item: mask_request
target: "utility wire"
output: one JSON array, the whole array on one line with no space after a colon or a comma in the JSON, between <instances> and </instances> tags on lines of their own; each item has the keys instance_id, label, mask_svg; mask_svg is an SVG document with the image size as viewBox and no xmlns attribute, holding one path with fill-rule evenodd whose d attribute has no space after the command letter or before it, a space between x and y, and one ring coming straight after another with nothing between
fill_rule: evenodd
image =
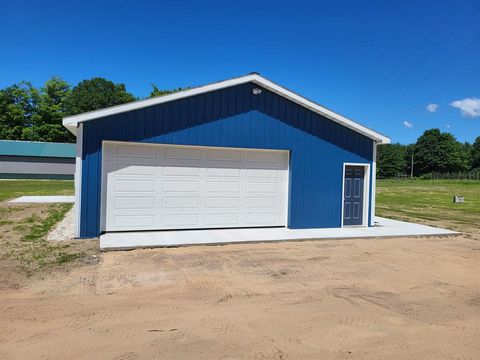
<instances>
[{"instance_id":1,"label":"utility wire","mask_svg":"<svg viewBox=\"0 0 480 360\"><path fill-rule=\"evenodd\" d=\"M401 61L396 64L392 71L379 82L375 86L372 90L370 90L365 97L364 96L357 106L361 106L375 91L379 89L382 84L390 79L401 67L416 51L421 46L420 44L428 40L450 17L451 19L452 14L456 12L456 11L462 3L458 2L456 7L450 12L435 26L431 30L423 39L419 45L417 45L407 56L403 57Z\"/></svg>"},{"instance_id":2,"label":"utility wire","mask_svg":"<svg viewBox=\"0 0 480 360\"><path fill-rule=\"evenodd\" d=\"M480 66L476 67L474 70L468 73L464 76L462 78L458 79L444 87L440 89L434 93L428 96L414 105L408 108L402 112L397 115L396 117L398 117L402 116L407 113L419 106L426 103L427 101L449 89L452 88L466 79L472 76L478 72L479 70L480 72Z\"/></svg>"},{"instance_id":3,"label":"utility wire","mask_svg":"<svg viewBox=\"0 0 480 360\"><path fill-rule=\"evenodd\" d=\"M436 73L452 60L469 47L480 38L480 35L478 35L470 41L460 49L451 56L444 61L433 71L426 76L417 82L414 86L409 88L393 101L391 102L385 107L381 110L382 112L390 108L394 104L410 93L420 85L429 79Z\"/></svg>"},{"instance_id":4,"label":"utility wire","mask_svg":"<svg viewBox=\"0 0 480 360\"><path fill-rule=\"evenodd\" d=\"M411 66L409 67L407 71L403 73L394 85L388 88L378 95L382 96L387 93L401 82L415 67L429 57L433 52L435 50L439 47L449 38L459 30L465 24L480 10L480 6L472 12L459 24L450 32L432 47L424 55L424 56ZM367 106L371 104L371 101Z\"/></svg>"}]
</instances>

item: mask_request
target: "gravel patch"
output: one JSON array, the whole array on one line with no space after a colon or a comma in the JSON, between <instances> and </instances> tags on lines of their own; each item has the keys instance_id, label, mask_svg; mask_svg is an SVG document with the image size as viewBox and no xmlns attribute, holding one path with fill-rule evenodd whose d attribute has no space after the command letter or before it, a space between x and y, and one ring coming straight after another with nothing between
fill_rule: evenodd
<instances>
[{"instance_id":1,"label":"gravel patch","mask_svg":"<svg viewBox=\"0 0 480 360\"><path fill-rule=\"evenodd\" d=\"M47 235L47 240L52 241L61 241L72 240L74 237L74 207L69 211L68 211L63 220L59 222L55 228Z\"/></svg>"}]
</instances>

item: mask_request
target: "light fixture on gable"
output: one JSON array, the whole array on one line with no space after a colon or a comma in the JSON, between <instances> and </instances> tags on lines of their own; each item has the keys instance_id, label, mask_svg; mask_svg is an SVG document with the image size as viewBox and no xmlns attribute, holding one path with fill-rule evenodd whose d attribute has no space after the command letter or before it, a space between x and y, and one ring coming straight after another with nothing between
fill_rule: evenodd
<instances>
[{"instance_id":1,"label":"light fixture on gable","mask_svg":"<svg viewBox=\"0 0 480 360\"><path fill-rule=\"evenodd\" d=\"M258 88L253 88L252 91L253 95L257 95L261 94L262 90Z\"/></svg>"}]
</instances>

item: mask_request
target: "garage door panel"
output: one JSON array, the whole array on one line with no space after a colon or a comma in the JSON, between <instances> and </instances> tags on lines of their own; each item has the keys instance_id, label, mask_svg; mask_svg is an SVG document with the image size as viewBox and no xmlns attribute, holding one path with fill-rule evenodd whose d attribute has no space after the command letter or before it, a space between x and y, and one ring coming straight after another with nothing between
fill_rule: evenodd
<instances>
[{"instance_id":1,"label":"garage door panel","mask_svg":"<svg viewBox=\"0 0 480 360\"><path fill-rule=\"evenodd\" d=\"M207 192L214 193L222 192L223 193L239 193L241 188L241 183L238 181L207 181L206 188Z\"/></svg>"},{"instance_id":2,"label":"garage door panel","mask_svg":"<svg viewBox=\"0 0 480 360\"><path fill-rule=\"evenodd\" d=\"M198 181L190 181L170 180L167 180L163 181L163 192L166 193L170 193L174 192L178 193L189 192L198 192L199 190L200 185Z\"/></svg>"},{"instance_id":3,"label":"garage door panel","mask_svg":"<svg viewBox=\"0 0 480 360\"><path fill-rule=\"evenodd\" d=\"M167 209L184 208L191 208L195 209L199 208L200 199L196 197L164 197L162 200L162 204L163 208Z\"/></svg>"},{"instance_id":4,"label":"garage door panel","mask_svg":"<svg viewBox=\"0 0 480 360\"><path fill-rule=\"evenodd\" d=\"M244 149L225 149L201 147L185 147L174 145L119 144L105 142L104 147L104 178L106 182L105 209L105 230L110 231L233 227L286 226L288 177L288 153L284 151L271 151Z\"/></svg>"},{"instance_id":5,"label":"garage door panel","mask_svg":"<svg viewBox=\"0 0 480 360\"><path fill-rule=\"evenodd\" d=\"M151 215L140 215L114 215L114 224L115 228L122 229L138 229L151 228L155 223L155 216Z\"/></svg>"},{"instance_id":6,"label":"garage door panel","mask_svg":"<svg viewBox=\"0 0 480 360\"><path fill-rule=\"evenodd\" d=\"M249 180L252 179L252 180L265 179L273 180L277 179L278 176L277 171L273 171L268 169L246 169L246 174Z\"/></svg>"},{"instance_id":7,"label":"garage door panel","mask_svg":"<svg viewBox=\"0 0 480 360\"><path fill-rule=\"evenodd\" d=\"M253 151L247 153L247 160L250 162L254 162L259 163L264 162L279 163L283 163L285 158L284 154L283 152L275 151L269 151L257 152Z\"/></svg>"},{"instance_id":8,"label":"garage door panel","mask_svg":"<svg viewBox=\"0 0 480 360\"><path fill-rule=\"evenodd\" d=\"M208 209L239 209L240 207L240 198L228 197L206 197L205 206Z\"/></svg>"},{"instance_id":9,"label":"garage door panel","mask_svg":"<svg viewBox=\"0 0 480 360\"><path fill-rule=\"evenodd\" d=\"M166 166L164 167L163 168L163 172L164 176L190 176L195 177L195 178L200 176L200 168L197 166L182 166L184 167L176 166Z\"/></svg>"},{"instance_id":10,"label":"garage door panel","mask_svg":"<svg viewBox=\"0 0 480 360\"><path fill-rule=\"evenodd\" d=\"M224 178L222 177L234 178L238 178L241 176L241 172L240 168L225 168L218 167L214 168L208 168L206 169L206 173L207 177L217 177Z\"/></svg>"},{"instance_id":11,"label":"garage door panel","mask_svg":"<svg viewBox=\"0 0 480 360\"><path fill-rule=\"evenodd\" d=\"M247 192L250 193L277 193L278 190L277 183L273 182L251 182L247 183Z\"/></svg>"},{"instance_id":12,"label":"garage door panel","mask_svg":"<svg viewBox=\"0 0 480 360\"><path fill-rule=\"evenodd\" d=\"M286 167L282 167L280 163L274 162L264 162L260 161L256 162L251 161L247 162L248 169L258 169L277 170L287 170L287 168Z\"/></svg>"},{"instance_id":13,"label":"garage door panel","mask_svg":"<svg viewBox=\"0 0 480 360\"><path fill-rule=\"evenodd\" d=\"M131 164L125 163L116 163L114 167L116 172L117 177L122 175L126 175L130 176L131 175L136 176L134 175L143 176L155 176L156 173L156 169L150 165L146 164L146 165Z\"/></svg>"},{"instance_id":14,"label":"garage door panel","mask_svg":"<svg viewBox=\"0 0 480 360\"><path fill-rule=\"evenodd\" d=\"M104 159L106 161L118 161L122 159L136 159L142 162L142 159L146 159L150 161L158 157L158 149L141 145L133 145L129 144L121 145L117 145L113 146L109 144L105 144L103 151Z\"/></svg>"},{"instance_id":15,"label":"garage door panel","mask_svg":"<svg viewBox=\"0 0 480 360\"><path fill-rule=\"evenodd\" d=\"M162 224L167 227L177 226L188 228L194 227L199 225L199 220L198 222L199 215L195 214L164 214L162 217Z\"/></svg>"},{"instance_id":16,"label":"garage door panel","mask_svg":"<svg viewBox=\"0 0 480 360\"><path fill-rule=\"evenodd\" d=\"M127 210L131 209L138 210L140 209L153 210L155 209L155 197L114 197L114 206L116 210Z\"/></svg>"},{"instance_id":17,"label":"garage door panel","mask_svg":"<svg viewBox=\"0 0 480 360\"><path fill-rule=\"evenodd\" d=\"M215 149L210 149L206 151L207 155L207 159L212 161L208 163L210 165L221 164L221 162L226 162L230 164L235 163L240 163L242 160L242 153L238 151L227 150Z\"/></svg>"},{"instance_id":18,"label":"garage door panel","mask_svg":"<svg viewBox=\"0 0 480 360\"><path fill-rule=\"evenodd\" d=\"M165 148L164 155L164 160L174 160L178 161L185 160L197 160L197 161L201 159L201 150L196 148L176 147L169 147Z\"/></svg>"},{"instance_id":19,"label":"garage door panel","mask_svg":"<svg viewBox=\"0 0 480 360\"><path fill-rule=\"evenodd\" d=\"M247 200L247 205L246 203L247 208L271 208L275 209L278 205L278 201L277 197L248 197Z\"/></svg>"},{"instance_id":20,"label":"garage door panel","mask_svg":"<svg viewBox=\"0 0 480 360\"><path fill-rule=\"evenodd\" d=\"M146 180L124 179L116 179L114 183L114 188L116 193L129 192L133 193L140 192L148 192L155 193L155 180Z\"/></svg>"},{"instance_id":21,"label":"garage door panel","mask_svg":"<svg viewBox=\"0 0 480 360\"><path fill-rule=\"evenodd\" d=\"M272 212L273 213L255 213L247 214L246 217L246 223L249 224L253 225L258 224L275 224L277 219L277 217L276 213Z\"/></svg>"},{"instance_id":22,"label":"garage door panel","mask_svg":"<svg viewBox=\"0 0 480 360\"><path fill-rule=\"evenodd\" d=\"M234 226L238 224L240 216L239 213L214 213L210 214L206 214L205 217L205 224L208 226L216 226L220 227L229 226Z\"/></svg>"},{"instance_id":23,"label":"garage door panel","mask_svg":"<svg viewBox=\"0 0 480 360\"><path fill-rule=\"evenodd\" d=\"M121 157L136 158L148 158L152 159L156 158L156 153L157 149L153 147L145 146L138 146L127 144L129 145L119 145L115 148L117 149L116 153L116 157L121 158Z\"/></svg>"}]
</instances>

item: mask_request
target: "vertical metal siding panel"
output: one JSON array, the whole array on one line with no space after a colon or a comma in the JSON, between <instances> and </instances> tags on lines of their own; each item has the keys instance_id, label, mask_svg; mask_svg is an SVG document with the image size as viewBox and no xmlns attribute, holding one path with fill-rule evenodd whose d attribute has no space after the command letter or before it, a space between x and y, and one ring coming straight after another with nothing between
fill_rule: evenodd
<instances>
[{"instance_id":1,"label":"vertical metal siding panel","mask_svg":"<svg viewBox=\"0 0 480 360\"><path fill-rule=\"evenodd\" d=\"M222 117L221 110L221 94L218 92L214 92L212 100L212 116L214 120L212 122L212 133L211 144L213 145L217 143L221 145L221 125L218 123L221 122Z\"/></svg>"},{"instance_id":2,"label":"vertical metal siding panel","mask_svg":"<svg viewBox=\"0 0 480 360\"><path fill-rule=\"evenodd\" d=\"M172 103L172 114L171 112L173 126L174 130L171 134L171 143L174 144L180 144L183 142L181 141L182 135L182 125L180 115L181 109L180 111L181 104L180 100L176 102Z\"/></svg>"},{"instance_id":3,"label":"vertical metal siding panel","mask_svg":"<svg viewBox=\"0 0 480 360\"><path fill-rule=\"evenodd\" d=\"M204 124L205 122L205 97L203 96L196 96L196 101L194 110L196 113L196 134L197 144L200 144L205 143L206 139L205 134L205 130L206 128Z\"/></svg>"},{"instance_id":4,"label":"vertical metal siding panel","mask_svg":"<svg viewBox=\"0 0 480 360\"><path fill-rule=\"evenodd\" d=\"M248 112L245 125L244 124L245 138L245 143L246 141L245 147L248 147L249 144L253 143L252 135L253 125L253 118L254 114L257 110L257 109L254 103L253 104L254 97L249 94L246 97L246 103L247 105L251 110Z\"/></svg>"},{"instance_id":5,"label":"vertical metal siding panel","mask_svg":"<svg viewBox=\"0 0 480 360\"><path fill-rule=\"evenodd\" d=\"M151 108L150 118L149 116L150 121L152 121L151 132L151 137L150 135L151 142L156 143L160 142L162 140L160 140L162 136L163 131L162 126L162 119L161 114L162 108L157 106L155 106Z\"/></svg>"},{"instance_id":6,"label":"vertical metal siding panel","mask_svg":"<svg viewBox=\"0 0 480 360\"><path fill-rule=\"evenodd\" d=\"M146 137L148 142L154 142L155 136L154 125L155 127L154 114L154 107L150 107L145 109L145 125Z\"/></svg>"},{"instance_id":7,"label":"vertical metal siding panel","mask_svg":"<svg viewBox=\"0 0 480 360\"><path fill-rule=\"evenodd\" d=\"M262 115L258 114L257 119L259 123L259 132L260 136L259 139L259 143L262 147L266 142L267 144L267 137L268 135L266 127L265 118L263 115L266 111L268 98L269 97L269 93L265 93L267 94L257 96L258 98L259 108L262 114Z\"/></svg>"},{"instance_id":8,"label":"vertical metal siding panel","mask_svg":"<svg viewBox=\"0 0 480 360\"><path fill-rule=\"evenodd\" d=\"M205 115L206 119L205 130L205 144L210 146L213 142L213 126L212 122L213 116L213 95L212 93L208 93L205 97Z\"/></svg>"},{"instance_id":9,"label":"vertical metal siding panel","mask_svg":"<svg viewBox=\"0 0 480 360\"><path fill-rule=\"evenodd\" d=\"M165 143L170 143L170 139L171 135L170 134L170 130L172 126L171 116L171 112L172 104L170 103L166 103L162 108L162 124L163 132L162 141Z\"/></svg>"},{"instance_id":10,"label":"vertical metal siding panel","mask_svg":"<svg viewBox=\"0 0 480 360\"><path fill-rule=\"evenodd\" d=\"M235 95L235 106L237 114L235 116L236 119L234 131L235 142L238 147L244 147L246 142L242 141L243 129L243 124L245 120L244 117L244 99L245 87L243 86L238 88Z\"/></svg>"},{"instance_id":11,"label":"vertical metal siding panel","mask_svg":"<svg viewBox=\"0 0 480 360\"><path fill-rule=\"evenodd\" d=\"M145 117L146 109L142 109L144 110L138 110L136 111L137 115L138 126L140 127L140 134L138 140L139 141L143 141L147 138L146 134Z\"/></svg>"},{"instance_id":12,"label":"vertical metal siding panel","mask_svg":"<svg viewBox=\"0 0 480 360\"><path fill-rule=\"evenodd\" d=\"M197 113L196 108L197 110L197 102L198 96L193 97L189 98L188 106L187 129L187 142L191 144L198 145L198 132L197 128L198 122Z\"/></svg>"},{"instance_id":13,"label":"vertical metal siding panel","mask_svg":"<svg viewBox=\"0 0 480 360\"><path fill-rule=\"evenodd\" d=\"M216 125L219 129L219 145L221 146L225 146L227 138L226 134L226 126L227 126L224 120L227 116L227 92L225 91L221 91L223 92L219 92L219 103L218 103L220 115L220 119L222 119L223 120L219 122L218 121Z\"/></svg>"},{"instance_id":14,"label":"vertical metal siding panel","mask_svg":"<svg viewBox=\"0 0 480 360\"><path fill-rule=\"evenodd\" d=\"M178 114L180 130L179 132L178 143L183 144L187 144L188 142L187 118L188 112L188 100L190 99L183 99L179 101L179 103Z\"/></svg>"},{"instance_id":15,"label":"vertical metal siding panel","mask_svg":"<svg viewBox=\"0 0 480 360\"><path fill-rule=\"evenodd\" d=\"M229 93L228 102L228 121L226 122L227 126L227 132L226 137L227 135L226 143L231 143L232 146L237 147L238 145L236 137L236 125L238 117L236 114L236 99L237 87L230 89Z\"/></svg>"}]
</instances>

